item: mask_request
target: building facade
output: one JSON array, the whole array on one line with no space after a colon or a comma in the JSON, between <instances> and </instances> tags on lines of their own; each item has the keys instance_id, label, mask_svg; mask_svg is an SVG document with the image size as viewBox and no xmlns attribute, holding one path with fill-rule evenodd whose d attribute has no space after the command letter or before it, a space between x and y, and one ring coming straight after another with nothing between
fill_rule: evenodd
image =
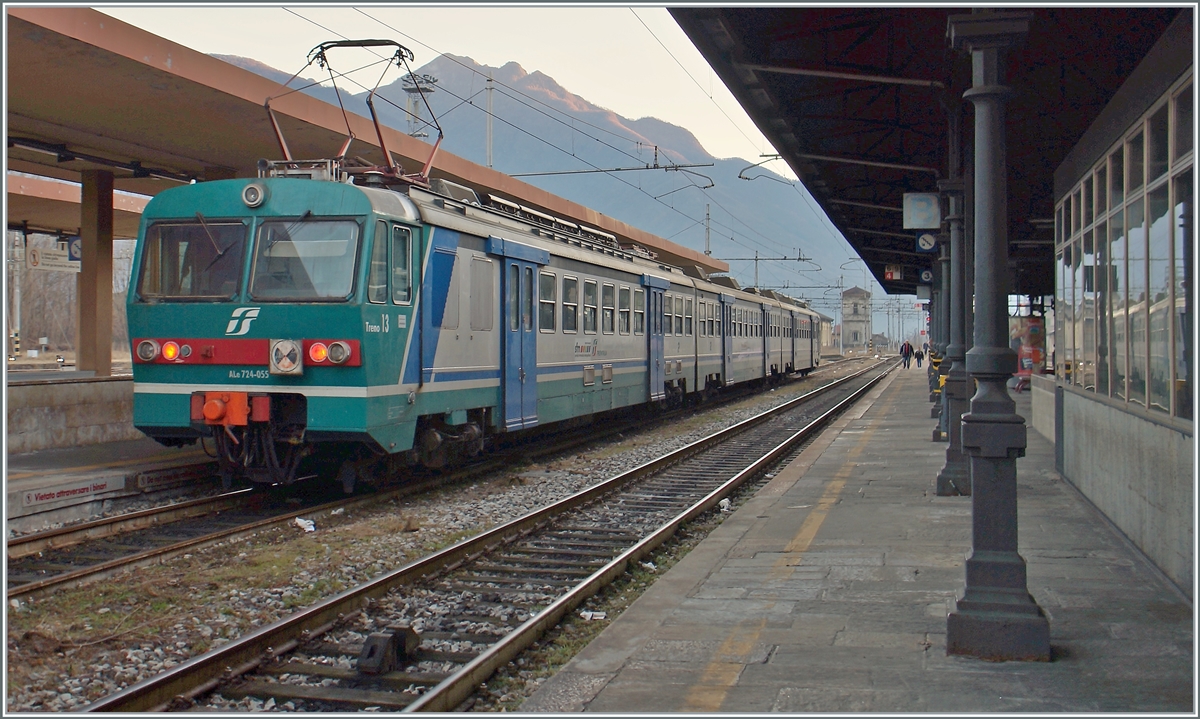
<instances>
[{"instance_id":1,"label":"building facade","mask_svg":"<svg viewBox=\"0 0 1200 719\"><path fill-rule=\"evenodd\" d=\"M855 286L844 291L841 296L842 334L841 340L843 353L867 351L872 334L871 309L871 292Z\"/></svg>"}]
</instances>

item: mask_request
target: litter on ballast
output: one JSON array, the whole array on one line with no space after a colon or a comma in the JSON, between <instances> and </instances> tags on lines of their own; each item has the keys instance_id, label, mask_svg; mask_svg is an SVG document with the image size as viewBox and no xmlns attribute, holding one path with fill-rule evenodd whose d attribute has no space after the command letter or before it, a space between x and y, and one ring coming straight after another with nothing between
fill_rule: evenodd
<instances>
[{"instance_id":1,"label":"litter on ballast","mask_svg":"<svg viewBox=\"0 0 1200 719\"><path fill-rule=\"evenodd\" d=\"M313 521L298 517L294 519L294 524L302 529L306 532L311 532L315 531L315 524Z\"/></svg>"}]
</instances>

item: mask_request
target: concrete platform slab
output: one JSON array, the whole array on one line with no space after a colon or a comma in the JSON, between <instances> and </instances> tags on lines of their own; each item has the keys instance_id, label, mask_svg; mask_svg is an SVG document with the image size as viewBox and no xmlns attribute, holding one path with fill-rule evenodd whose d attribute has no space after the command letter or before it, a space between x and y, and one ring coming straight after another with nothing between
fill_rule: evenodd
<instances>
[{"instance_id":1,"label":"concrete platform slab","mask_svg":"<svg viewBox=\"0 0 1200 719\"><path fill-rule=\"evenodd\" d=\"M581 653L521 706L520 711L681 712L1079 712L1122 711L1194 712L1193 608L1186 598L1053 471L1054 447L1031 430L1026 456L1018 461L1019 549L1027 562L1029 591L1050 619L1052 662L989 662L946 654L946 618L963 586L971 533L970 497L936 497L936 476L944 461L944 444L929 442L932 426L924 371L897 371L803 453L664 576ZM1019 414L1030 417L1029 394L1015 395Z\"/></svg>"}]
</instances>

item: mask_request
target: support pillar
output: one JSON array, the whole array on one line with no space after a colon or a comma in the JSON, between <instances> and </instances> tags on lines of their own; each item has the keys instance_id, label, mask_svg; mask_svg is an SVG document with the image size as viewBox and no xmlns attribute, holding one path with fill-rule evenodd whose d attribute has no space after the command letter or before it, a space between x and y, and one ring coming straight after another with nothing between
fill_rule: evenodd
<instances>
[{"instance_id":1,"label":"support pillar","mask_svg":"<svg viewBox=\"0 0 1200 719\"><path fill-rule=\"evenodd\" d=\"M962 417L962 448L969 457L972 492L972 554L967 558L965 591L947 622L947 653L973 656L991 660L1050 660L1049 627L1047 617L1028 592L1025 561L1018 553L1016 459L1025 453L1026 429L1005 384L1016 368L1016 357L1007 342L1007 212L1005 114L1004 103L1013 91L1001 84L1003 52L1029 33L1029 12L980 12L948 18L948 33L952 47L972 53L973 86L963 94L975 104L975 155L976 323L974 347L966 354L967 371L978 380L978 389L970 401L969 412Z\"/></svg>"},{"instance_id":2,"label":"support pillar","mask_svg":"<svg viewBox=\"0 0 1200 719\"><path fill-rule=\"evenodd\" d=\"M93 370L96 376L111 376L112 355L113 221L113 173L105 170L83 170L82 175L80 236L82 248L77 297L78 344L76 350L76 368L82 371Z\"/></svg>"},{"instance_id":3,"label":"support pillar","mask_svg":"<svg viewBox=\"0 0 1200 719\"><path fill-rule=\"evenodd\" d=\"M946 378L942 390L942 424L948 440L945 465L937 476L936 492L938 496L971 495L969 463L961 448L961 417L968 409L969 391L965 360L964 322L965 308L965 281L962 195L963 183L960 178L939 182L939 189L946 195L949 208L950 244L949 342L941 368Z\"/></svg>"}]
</instances>

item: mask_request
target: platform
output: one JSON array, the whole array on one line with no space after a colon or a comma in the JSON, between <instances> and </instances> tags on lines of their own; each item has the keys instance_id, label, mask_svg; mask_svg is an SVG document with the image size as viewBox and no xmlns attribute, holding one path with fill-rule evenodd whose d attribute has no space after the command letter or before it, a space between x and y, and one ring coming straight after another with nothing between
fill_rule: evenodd
<instances>
[{"instance_id":1,"label":"platform","mask_svg":"<svg viewBox=\"0 0 1200 719\"><path fill-rule=\"evenodd\" d=\"M932 443L925 369L897 370L674 567L518 709L524 712L945 712L1194 712L1193 609L1189 601L1054 470L1054 446L1030 428L1026 456L1018 461L1019 551L1028 563L1028 589L1049 617L1053 659L1049 663L991 662L945 654L947 616L964 584L964 560L970 549L971 498L935 496L935 476L944 463L946 444ZM1015 395L1018 413L1029 418L1030 394Z\"/></svg>"},{"instance_id":2,"label":"platform","mask_svg":"<svg viewBox=\"0 0 1200 719\"><path fill-rule=\"evenodd\" d=\"M136 499L147 493L186 490L198 480L207 480L215 474L216 462L197 445L179 448L168 448L149 438L7 455L5 487L7 528L20 532L38 531L57 524L99 516L111 502Z\"/></svg>"}]
</instances>

